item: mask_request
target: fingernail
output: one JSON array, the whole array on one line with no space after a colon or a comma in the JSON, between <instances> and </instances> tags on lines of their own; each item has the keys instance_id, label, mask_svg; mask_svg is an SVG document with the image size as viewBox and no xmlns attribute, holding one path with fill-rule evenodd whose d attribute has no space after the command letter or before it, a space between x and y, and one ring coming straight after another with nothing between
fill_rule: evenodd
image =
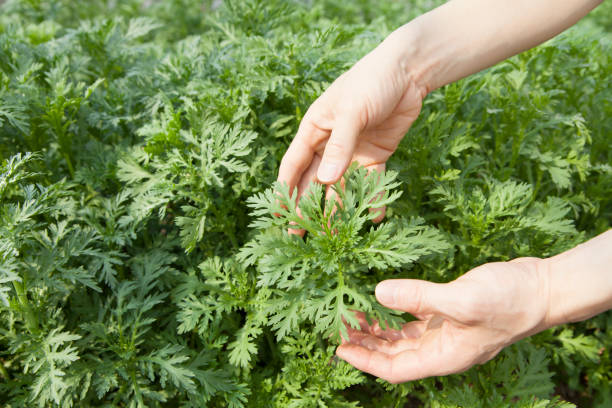
<instances>
[{"instance_id":1,"label":"fingernail","mask_svg":"<svg viewBox=\"0 0 612 408\"><path fill-rule=\"evenodd\" d=\"M389 281L384 281L379 283L376 287L375 292L376 297L379 302L386 305L393 304L394 300L394 290L395 290L393 282Z\"/></svg>"},{"instance_id":2,"label":"fingernail","mask_svg":"<svg viewBox=\"0 0 612 408\"><path fill-rule=\"evenodd\" d=\"M338 176L339 166L334 163L324 162L320 164L317 174L318 180L322 183L329 183L334 181Z\"/></svg>"}]
</instances>

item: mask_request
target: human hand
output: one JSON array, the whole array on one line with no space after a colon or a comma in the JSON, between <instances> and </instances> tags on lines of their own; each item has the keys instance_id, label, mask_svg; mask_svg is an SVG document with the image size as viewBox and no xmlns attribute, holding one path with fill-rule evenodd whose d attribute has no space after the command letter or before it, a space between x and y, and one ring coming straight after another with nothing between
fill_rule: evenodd
<instances>
[{"instance_id":1,"label":"human hand","mask_svg":"<svg viewBox=\"0 0 612 408\"><path fill-rule=\"evenodd\" d=\"M383 171L387 160L395 150L403 137L420 112L422 101L426 93L425 88L416 83L400 60L402 45L395 41L388 39L343 74L311 105L301 122L297 133L282 160L277 181L287 183L292 190L297 187L298 200L303 194L311 181L330 185L338 181L353 160L371 170ZM382 219L383 213L377 218Z\"/></svg>"},{"instance_id":2,"label":"human hand","mask_svg":"<svg viewBox=\"0 0 612 408\"><path fill-rule=\"evenodd\" d=\"M336 354L356 368L384 379L392 383L399 383L429 377L462 372L476 364L481 364L493 358L502 348L530 335L549 327L548 315L549 307L549 278L539 258L520 258L509 262L489 263L476 268L450 283L440 284L417 280L403 279L382 281L376 288L376 296L379 302L386 307L411 313L420 320L406 323L401 330L383 330L378 322L369 325L362 312L357 314L362 330L347 327L349 336L337 349Z\"/></svg>"}]
</instances>

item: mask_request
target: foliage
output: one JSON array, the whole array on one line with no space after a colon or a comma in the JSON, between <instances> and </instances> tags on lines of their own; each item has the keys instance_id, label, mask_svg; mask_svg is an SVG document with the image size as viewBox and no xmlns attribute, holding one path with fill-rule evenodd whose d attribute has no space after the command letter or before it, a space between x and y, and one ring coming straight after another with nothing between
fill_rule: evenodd
<instances>
[{"instance_id":1,"label":"foliage","mask_svg":"<svg viewBox=\"0 0 612 408\"><path fill-rule=\"evenodd\" d=\"M427 96L421 115L389 163L390 171L381 175L352 167L343 186L334 186L339 205L314 184L299 204L284 185L274 184L278 164L309 104L340 74L392 30L435 4L430 1L270 1L130 0L124 1L8 0L0 6L0 335L0 401L2 406L121 407L369 407L378 406L479 407L555 407L610 405L612 316L609 312L583 323L551 329L504 350L495 360L462 374L393 386L359 372L333 357L343 319L355 326L352 308L395 325L407 318L380 307L372 296L375 282L395 276L447 281L486 261L556 254L612 226L612 172L611 37L606 5L561 37ZM308 232L303 239L286 232L293 222ZM383 223L372 224L376 209L389 206Z\"/></svg>"}]
</instances>

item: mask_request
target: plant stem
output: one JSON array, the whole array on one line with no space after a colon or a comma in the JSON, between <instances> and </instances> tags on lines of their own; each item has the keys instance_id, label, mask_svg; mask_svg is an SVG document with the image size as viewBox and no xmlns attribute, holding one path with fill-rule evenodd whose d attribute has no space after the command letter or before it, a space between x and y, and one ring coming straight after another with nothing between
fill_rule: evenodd
<instances>
[{"instance_id":1,"label":"plant stem","mask_svg":"<svg viewBox=\"0 0 612 408\"><path fill-rule=\"evenodd\" d=\"M133 367L130 367L130 369L129 374L133 384L134 388L134 393L137 400L139 404L139 406L144 406L144 403L142 399L142 395L137 381Z\"/></svg>"},{"instance_id":2,"label":"plant stem","mask_svg":"<svg viewBox=\"0 0 612 408\"><path fill-rule=\"evenodd\" d=\"M39 327L38 323L38 319L27 298L27 296L22 283L17 281L12 281L17 295L17 298L22 309L26 325L30 333L34 334L38 332Z\"/></svg>"},{"instance_id":3,"label":"plant stem","mask_svg":"<svg viewBox=\"0 0 612 408\"><path fill-rule=\"evenodd\" d=\"M67 166L68 169L72 179L74 179L75 174L73 165L68 154L64 153L63 152L63 156L66 162Z\"/></svg>"}]
</instances>

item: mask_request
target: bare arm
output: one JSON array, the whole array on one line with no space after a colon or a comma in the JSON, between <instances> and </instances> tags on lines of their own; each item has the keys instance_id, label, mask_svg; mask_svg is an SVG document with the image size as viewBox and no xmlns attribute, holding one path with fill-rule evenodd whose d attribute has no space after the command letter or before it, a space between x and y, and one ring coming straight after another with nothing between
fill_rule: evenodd
<instances>
[{"instance_id":1,"label":"bare arm","mask_svg":"<svg viewBox=\"0 0 612 408\"><path fill-rule=\"evenodd\" d=\"M370 169L381 171L420 111L423 99L427 93L443 85L481 70L515 54L541 43L571 26L599 4L603 0L453 0L413 20L395 31L378 46L337 79L308 109L293 140L281 162L278 180L298 189L298 196L302 195L310 182L314 181L329 184L337 182L353 160Z\"/></svg>"},{"instance_id":2,"label":"bare arm","mask_svg":"<svg viewBox=\"0 0 612 408\"><path fill-rule=\"evenodd\" d=\"M546 326L553 326L559 324L581 321L612 308L612 229L593 239L559 255L543 260L543 268L548 277L550 284L550 292L548 312Z\"/></svg>"},{"instance_id":3,"label":"bare arm","mask_svg":"<svg viewBox=\"0 0 612 408\"><path fill-rule=\"evenodd\" d=\"M557 35L573 25L604 0L453 0L415 19L397 30L387 39L401 49L401 63L418 83L422 83L430 91L479 71L505 59L535 46Z\"/></svg>"}]
</instances>

